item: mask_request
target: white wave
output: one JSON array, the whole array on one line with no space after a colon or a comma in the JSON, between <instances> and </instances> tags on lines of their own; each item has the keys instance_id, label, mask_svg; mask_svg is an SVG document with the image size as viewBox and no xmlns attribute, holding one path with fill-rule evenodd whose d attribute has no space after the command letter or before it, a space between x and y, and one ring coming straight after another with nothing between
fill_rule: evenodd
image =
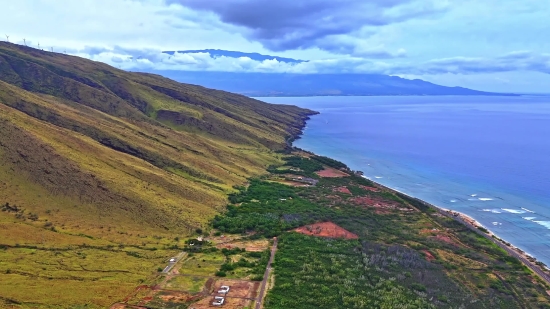
<instances>
[{"instance_id":1,"label":"white wave","mask_svg":"<svg viewBox=\"0 0 550 309\"><path fill-rule=\"evenodd\" d=\"M535 213L536 212L522 207L520 208L526 211L531 213Z\"/></svg>"},{"instance_id":2,"label":"white wave","mask_svg":"<svg viewBox=\"0 0 550 309\"><path fill-rule=\"evenodd\" d=\"M492 224L496 226L500 224L501 226L502 224L503 223L496 222L492 222Z\"/></svg>"},{"instance_id":3,"label":"white wave","mask_svg":"<svg viewBox=\"0 0 550 309\"><path fill-rule=\"evenodd\" d=\"M522 210L512 209L508 209L502 208L502 210L503 210L510 213L519 214L525 213L526 212Z\"/></svg>"},{"instance_id":4,"label":"white wave","mask_svg":"<svg viewBox=\"0 0 550 309\"><path fill-rule=\"evenodd\" d=\"M482 211L495 213L499 214L497 213L503 213L498 209L482 209Z\"/></svg>"},{"instance_id":5,"label":"white wave","mask_svg":"<svg viewBox=\"0 0 550 309\"><path fill-rule=\"evenodd\" d=\"M381 176L375 176L376 179L380 179L384 177Z\"/></svg>"},{"instance_id":6,"label":"white wave","mask_svg":"<svg viewBox=\"0 0 550 309\"><path fill-rule=\"evenodd\" d=\"M532 221L549 229L550 229L550 221Z\"/></svg>"},{"instance_id":7,"label":"white wave","mask_svg":"<svg viewBox=\"0 0 550 309\"><path fill-rule=\"evenodd\" d=\"M458 201L455 199L449 201L452 203L456 203Z\"/></svg>"},{"instance_id":8,"label":"white wave","mask_svg":"<svg viewBox=\"0 0 550 309\"><path fill-rule=\"evenodd\" d=\"M483 201L490 201L494 199L490 198L478 198L478 200Z\"/></svg>"},{"instance_id":9,"label":"white wave","mask_svg":"<svg viewBox=\"0 0 550 309\"><path fill-rule=\"evenodd\" d=\"M537 218L535 217L522 217L523 219L531 221Z\"/></svg>"},{"instance_id":10,"label":"white wave","mask_svg":"<svg viewBox=\"0 0 550 309\"><path fill-rule=\"evenodd\" d=\"M475 197L478 195L476 194L472 194L469 196Z\"/></svg>"}]
</instances>

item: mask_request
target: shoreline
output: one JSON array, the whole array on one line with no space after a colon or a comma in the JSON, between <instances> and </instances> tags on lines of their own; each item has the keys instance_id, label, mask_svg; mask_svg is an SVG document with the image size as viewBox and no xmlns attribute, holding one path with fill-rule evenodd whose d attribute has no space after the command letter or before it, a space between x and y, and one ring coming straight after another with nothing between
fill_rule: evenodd
<instances>
[{"instance_id":1,"label":"shoreline","mask_svg":"<svg viewBox=\"0 0 550 309\"><path fill-rule=\"evenodd\" d=\"M518 259L527 267L531 270L540 278L547 283L550 284L550 269L544 263L537 261L536 258L510 243L500 238L489 229L484 226L479 222L470 216L460 212L437 206L398 190L384 185L369 178L364 175L360 176L372 182L377 186L386 190L405 196L410 199L418 202L434 210L438 213L454 220L464 225L473 231L489 240L504 250L510 255Z\"/></svg>"},{"instance_id":2,"label":"shoreline","mask_svg":"<svg viewBox=\"0 0 550 309\"><path fill-rule=\"evenodd\" d=\"M387 186L365 176L359 171L354 171L350 170L353 174L359 173L358 175L370 181L375 185L382 189L387 190L417 202L429 208L434 210L441 215L448 217L462 224L474 232L484 237L501 248L511 256L516 258L547 284L550 284L550 268L543 263L538 261L535 257L529 254L505 240L501 238L474 218L461 212L449 209L435 205L396 189ZM319 155L311 151L303 149L290 145L294 150L303 151L315 155Z\"/></svg>"}]
</instances>

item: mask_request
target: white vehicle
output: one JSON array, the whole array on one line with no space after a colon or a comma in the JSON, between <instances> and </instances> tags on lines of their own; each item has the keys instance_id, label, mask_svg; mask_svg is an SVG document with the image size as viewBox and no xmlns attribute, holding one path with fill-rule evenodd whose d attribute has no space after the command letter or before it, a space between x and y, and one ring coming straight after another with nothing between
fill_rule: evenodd
<instances>
[{"instance_id":1,"label":"white vehicle","mask_svg":"<svg viewBox=\"0 0 550 309\"><path fill-rule=\"evenodd\" d=\"M227 294L229 292L230 288L229 286L221 286L219 291L218 292L218 293L223 294Z\"/></svg>"},{"instance_id":2,"label":"white vehicle","mask_svg":"<svg viewBox=\"0 0 550 309\"><path fill-rule=\"evenodd\" d=\"M215 301L211 303L215 306L219 306L223 305L224 301L225 301L224 297L218 296L214 297Z\"/></svg>"},{"instance_id":3,"label":"white vehicle","mask_svg":"<svg viewBox=\"0 0 550 309\"><path fill-rule=\"evenodd\" d=\"M176 262L176 258L172 258L168 261L172 263Z\"/></svg>"}]
</instances>

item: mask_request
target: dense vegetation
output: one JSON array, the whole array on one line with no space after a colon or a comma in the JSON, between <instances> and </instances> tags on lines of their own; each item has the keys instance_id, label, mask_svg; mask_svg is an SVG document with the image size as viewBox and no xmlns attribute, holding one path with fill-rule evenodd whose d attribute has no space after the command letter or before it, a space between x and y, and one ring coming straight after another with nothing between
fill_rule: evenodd
<instances>
[{"instance_id":1,"label":"dense vegetation","mask_svg":"<svg viewBox=\"0 0 550 309\"><path fill-rule=\"evenodd\" d=\"M358 241L338 240L306 236L294 233L282 235L276 262L276 285L270 293L266 304L266 308L378 308L435 308L422 294L426 288L416 287L417 290L407 289L401 285L399 281L410 280L411 274L403 271L398 277L386 278L377 274L377 270L384 271L380 266L388 268L398 267L398 261L389 260L385 257L376 259L361 255L361 245ZM415 251L413 260L422 266L426 264Z\"/></svg>"},{"instance_id":2,"label":"dense vegetation","mask_svg":"<svg viewBox=\"0 0 550 309\"><path fill-rule=\"evenodd\" d=\"M320 208L315 204L298 196L296 189L285 185L257 180L252 180L248 189L230 197L231 201L240 206L230 205L227 208L227 212L223 215L216 216L213 222L213 227L223 232L232 233L244 233L254 231L259 236L272 237L278 235L282 232L305 224L333 217L334 211L328 208Z\"/></svg>"},{"instance_id":3,"label":"dense vegetation","mask_svg":"<svg viewBox=\"0 0 550 309\"><path fill-rule=\"evenodd\" d=\"M215 218L213 225L224 232L243 233L253 232L253 237L266 236L279 236L279 246L275 260L275 285L268 295L265 308L521 308L550 308L545 284L516 259L511 257L495 244L452 219L441 215L421 202L379 187L363 177L352 175L340 178L321 178L317 186L295 187L262 180L251 180L249 186L231 197L227 212ZM303 235L288 231L296 227L314 222L329 220L358 235L360 240L336 240ZM285 166L275 168L282 171L294 167L304 171L318 162L316 158L300 160L290 156ZM345 192L337 188L346 188L351 194Z\"/></svg>"}]
</instances>

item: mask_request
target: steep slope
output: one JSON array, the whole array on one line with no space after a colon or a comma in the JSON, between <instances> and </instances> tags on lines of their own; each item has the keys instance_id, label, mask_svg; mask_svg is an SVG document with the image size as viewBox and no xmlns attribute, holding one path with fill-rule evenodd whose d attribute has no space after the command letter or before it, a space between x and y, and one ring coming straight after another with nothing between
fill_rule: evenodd
<instances>
[{"instance_id":1,"label":"steep slope","mask_svg":"<svg viewBox=\"0 0 550 309\"><path fill-rule=\"evenodd\" d=\"M275 151L285 149L287 139L297 135L311 111L291 106L271 105L239 95L178 83L156 75L124 72L101 63L0 42L0 207L0 304L59 308L87 304L104 307L127 294L167 257L174 253L179 241L176 236L187 235L201 226L221 210L232 187L264 171L266 166L279 160Z\"/></svg>"}]
</instances>

